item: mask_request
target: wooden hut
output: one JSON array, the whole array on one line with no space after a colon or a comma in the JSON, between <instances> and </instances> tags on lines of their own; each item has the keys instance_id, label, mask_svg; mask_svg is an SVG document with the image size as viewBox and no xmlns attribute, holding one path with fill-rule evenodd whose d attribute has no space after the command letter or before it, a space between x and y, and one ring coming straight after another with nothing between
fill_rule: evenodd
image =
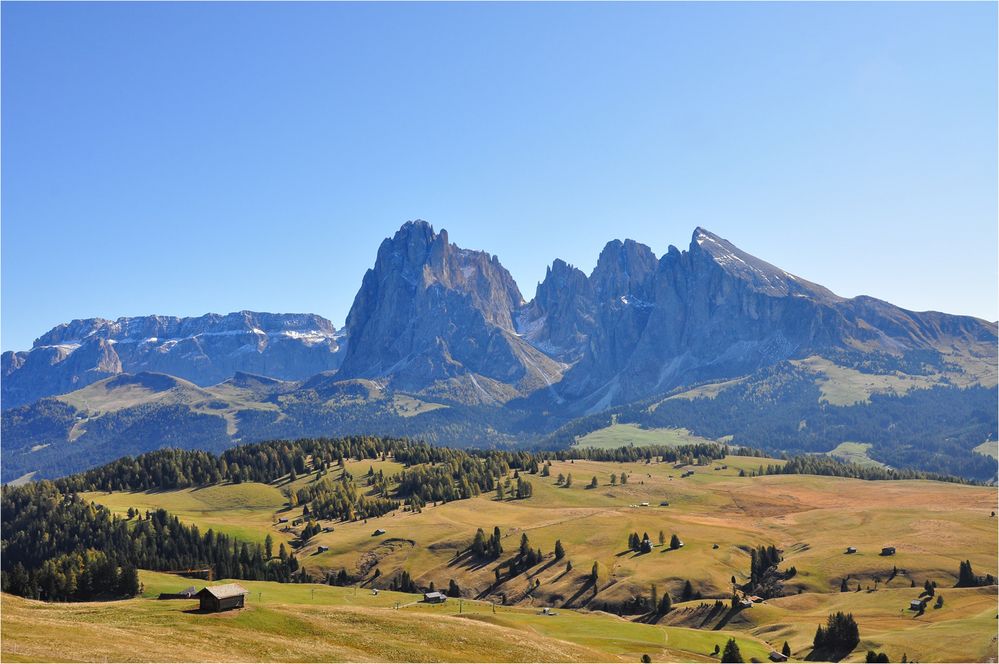
<instances>
[{"instance_id":1,"label":"wooden hut","mask_svg":"<svg viewBox=\"0 0 999 664\"><path fill-rule=\"evenodd\" d=\"M245 597L250 592L238 584L234 583L216 586L206 587L197 593L200 603L200 610L207 612L217 612L244 607Z\"/></svg>"}]
</instances>

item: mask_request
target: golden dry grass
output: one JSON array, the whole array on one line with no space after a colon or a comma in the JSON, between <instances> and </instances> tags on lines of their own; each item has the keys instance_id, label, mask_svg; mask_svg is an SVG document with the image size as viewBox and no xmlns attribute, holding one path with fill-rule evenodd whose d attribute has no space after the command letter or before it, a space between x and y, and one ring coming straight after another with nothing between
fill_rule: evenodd
<instances>
[{"instance_id":1,"label":"golden dry grass","mask_svg":"<svg viewBox=\"0 0 999 664\"><path fill-rule=\"evenodd\" d=\"M774 460L730 456L680 480L681 471L662 463L554 462L551 477L529 476L535 492L531 499L497 501L493 494L426 508L420 513L400 511L366 522L336 523L334 532L317 534L298 554L303 566L317 576L344 568L354 574L379 568L385 580L404 568L422 585L445 587L453 578L468 596L501 597L521 607L612 607L637 595L648 595L652 583L677 598L686 579L706 597L729 598L732 576L744 583L749 570L748 546L773 544L784 551L783 568L794 565L798 574L785 585L788 593L804 593L772 604L794 606L788 615L774 613L766 620L726 626L778 645L790 634L798 651L819 619L843 601L848 607L866 593L839 598L840 581L847 576L852 587L886 579L895 565L900 572L876 594L879 599L894 591L907 596L910 584L933 580L943 589L954 585L960 561L969 559L978 574L996 573L996 549L995 489L926 481L870 481L799 475L738 477ZM954 617L945 625L926 625L950 650L915 647L906 653L912 658L952 657L955 652L973 661L992 646L994 634L982 617L959 603L940 614ZM522 533L547 555L541 566L494 586L496 562L477 563L459 555L480 527L488 532L500 526L507 557L517 550ZM864 633L889 646L924 632L905 633L897 619L898 607L893 599L890 606L873 603L865 616L870 629L884 619L886 627ZM683 549L638 555L625 550L629 532L648 533L655 542L661 529L667 539L675 532L685 543ZM178 510L194 496L172 492L141 494L145 500ZM371 466L390 474L401 466L391 461L350 461L348 468L358 478ZM92 500L114 503L119 511L134 503L137 494L93 495ZM227 505L219 498L213 518L238 520L239 500ZM551 552L560 539L574 568L566 573L565 561L554 562ZM266 529L278 508L264 506L257 516ZM586 576L596 561L601 575L595 593ZM571 489L554 485L558 474L574 475ZM610 485L610 475L630 474L628 485ZM212 510L200 513L189 507L184 519L204 520ZM878 556L882 546L896 546L896 556ZM811 615L791 601L814 603ZM847 545L859 548L857 554L845 555ZM297 509L281 513L292 518L301 512ZM596 476L598 488L584 488ZM751 615L768 617L767 608ZM946 635L963 631L960 640ZM376 527L388 531L373 537ZM330 547L319 555L318 545ZM311 480L299 477L296 486Z\"/></svg>"}]
</instances>

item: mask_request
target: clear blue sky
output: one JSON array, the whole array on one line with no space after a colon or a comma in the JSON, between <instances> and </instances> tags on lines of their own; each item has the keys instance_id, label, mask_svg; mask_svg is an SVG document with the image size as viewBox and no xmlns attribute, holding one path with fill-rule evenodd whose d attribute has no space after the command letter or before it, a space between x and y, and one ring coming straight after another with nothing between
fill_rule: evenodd
<instances>
[{"instance_id":1,"label":"clear blue sky","mask_svg":"<svg viewBox=\"0 0 999 664\"><path fill-rule=\"evenodd\" d=\"M551 260L559 256L589 272L606 240L630 236L662 254L670 243L685 249L695 226L702 225L758 256L847 296L869 294L908 307L997 318L997 4L386 4L4 3L2 7L2 347L23 350L43 331L71 318L152 314L194 315L243 309L320 313L340 325L380 241L408 219L426 218L459 245L497 253L529 299Z\"/></svg>"}]
</instances>

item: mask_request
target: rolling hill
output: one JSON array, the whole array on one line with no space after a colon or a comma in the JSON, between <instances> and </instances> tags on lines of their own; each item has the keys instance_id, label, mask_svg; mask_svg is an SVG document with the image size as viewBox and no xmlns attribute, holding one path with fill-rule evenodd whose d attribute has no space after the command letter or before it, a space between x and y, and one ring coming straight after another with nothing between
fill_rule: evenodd
<instances>
[{"instance_id":1,"label":"rolling hill","mask_svg":"<svg viewBox=\"0 0 999 664\"><path fill-rule=\"evenodd\" d=\"M47 636L62 631L82 660L151 658L115 645L117 625L127 624L141 649L164 630L185 654L158 652L152 659L223 659L210 648L217 638L228 658L303 661L337 657L360 660L563 661L632 661L647 653L656 661L709 661L714 647L735 636L745 656L761 659L787 641L795 659L809 659L815 626L836 610L854 614L862 637L847 661L861 661L869 648L914 661L983 661L996 656L995 619L996 585L957 589L959 564L967 560L979 574L996 574L995 488L926 480L863 480L844 477L769 473L784 462L759 456L689 457L690 451L708 446L593 450L598 459L627 452L622 462L552 455L539 467L509 468L497 485L509 484L501 499L497 490L426 504L408 499L378 516L317 520L325 486L352 485L363 500L406 495L402 486L418 473L430 483L435 468L473 468L464 462L420 461L419 448L399 447L401 458L372 449L368 458L348 458L333 468L311 455L292 464L302 470L266 481L219 482L171 489L91 491L79 495L130 521L128 514L165 509L186 524L248 542L287 546L309 580L330 582L319 586L240 580L251 592L248 610L224 616L201 616L176 603L150 599L190 583L171 575L143 572L144 598L109 603L46 604L3 595L4 658L26 661L52 658ZM750 564L758 547L775 547L780 557L764 599L747 608L732 608L730 598L756 588ZM460 594L442 607L414 603L419 597L390 590L404 579L412 579L413 589L449 588ZM496 528L504 554L480 557L470 548L479 528L490 534ZM919 614L906 610L929 581L946 601ZM673 597L673 610L659 616L649 612L652 592ZM540 557L526 567L510 568L524 540ZM628 548L631 533L650 536L649 552ZM532 486L529 497L515 498L512 489L525 478ZM126 459L107 472L134 472ZM69 482L104 481L104 471ZM448 655L431 655L452 640ZM268 443L258 451L291 449L277 445ZM668 545L673 534L683 543L678 549ZM542 607L554 607L557 617L541 614ZM483 627L466 634L470 619ZM880 555L886 545L896 548L893 556ZM254 458L255 446L237 458Z\"/></svg>"}]
</instances>

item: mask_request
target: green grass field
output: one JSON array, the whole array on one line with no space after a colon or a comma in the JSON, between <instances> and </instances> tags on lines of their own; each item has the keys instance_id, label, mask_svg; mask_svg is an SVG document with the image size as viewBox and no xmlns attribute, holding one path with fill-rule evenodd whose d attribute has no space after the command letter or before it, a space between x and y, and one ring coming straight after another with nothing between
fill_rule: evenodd
<instances>
[{"instance_id":1,"label":"green grass field","mask_svg":"<svg viewBox=\"0 0 999 664\"><path fill-rule=\"evenodd\" d=\"M866 443L844 442L840 444L835 448L825 454L845 463L850 463L862 466L879 467L883 467L886 465L873 459L868 456L868 451L872 445Z\"/></svg>"},{"instance_id":2,"label":"green grass field","mask_svg":"<svg viewBox=\"0 0 999 664\"><path fill-rule=\"evenodd\" d=\"M977 453L989 456L995 459L999 459L999 441L986 441L972 449Z\"/></svg>"},{"instance_id":3,"label":"green grass field","mask_svg":"<svg viewBox=\"0 0 999 664\"><path fill-rule=\"evenodd\" d=\"M245 541L262 543L269 533L275 542L290 541L290 537L278 529L276 524L277 512L285 507L287 502L281 491L274 486L257 483L244 483L173 491L133 492L91 492L80 494L83 498L103 505L120 514L125 514L130 506L142 511L160 508L165 509L187 523L196 525L204 532L211 529Z\"/></svg>"},{"instance_id":4,"label":"green grass field","mask_svg":"<svg viewBox=\"0 0 999 664\"><path fill-rule=\"evenodd\" d=\"M652 445L663 445L676 446L711 442L715 442L693 434L685 429L644 429L634 424L621 424L615 423L607 427L592 432L579 438L576 443L577 446L601 449L613 449L633 445L637 447Z\"/></svg>"},{"instance_id":5,"label":"green grass field","mask_svg":"<svg viewBox=\"0 0 999 664\"><path fill-rule=\"evenodd\" d=\"M872 393L894 393L902 395L913 389L930 387L943 383L942 377L934 375L924 376L914 376L900 373L890 374L871 374L840 366L822 357L814 356L801 360L792 362L816 374L816 381L821 391L821 400L834 405L849 405L868 402Z\"/></svg>"},{"instance_id":6,"label":"green grass field","mask_svg":"<svg viewBox=\"0 0 999 664\"><path fill-rule=\"evenodd\" d=\"M664 400L665 401L672 399L682 399L691 400L697 398L702 398L713 399L721 392L744 381L744 378L735 379L708 383L694 387L673 395ZM649 411L653 411L663 402L659 402L650 406Z\"/></svg>"}]
</instances>

